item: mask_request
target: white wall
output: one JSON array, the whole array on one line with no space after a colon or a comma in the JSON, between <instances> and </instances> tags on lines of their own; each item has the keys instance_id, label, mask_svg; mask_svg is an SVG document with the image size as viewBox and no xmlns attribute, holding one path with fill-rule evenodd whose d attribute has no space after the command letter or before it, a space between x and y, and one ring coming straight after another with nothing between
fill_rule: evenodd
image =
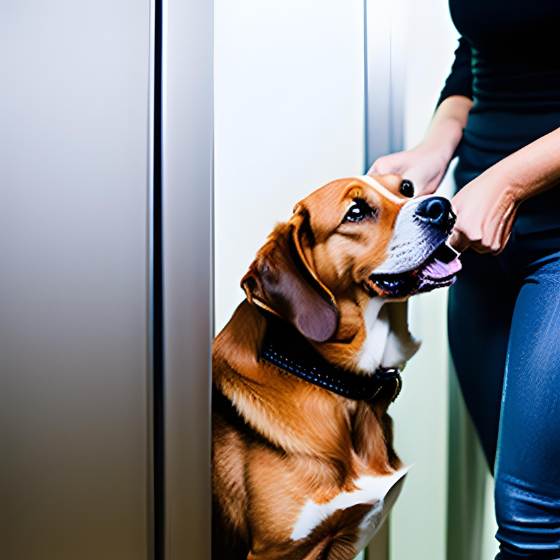
<instances>
[{"instance_id":1,"label":"white wall","mask_svg":"<svg viewBox=\"0 0 560 560\"><path fill-rule=\"evenodd\" d=\"M317 187L333 178L361 173L363 162L363 3L359 0L215 0L215 267L216 327L221 328L243 296L239 281L275 223L289 218L294 203Z\"/></svg>"},{"instance_id":2,"label":"white wall","mask_svg":"<svg viewBox=\"0 0 560 560\"><path fill-rule=\"evenodd\" d=\"M391 560L408 560L412 558L435 560L446 560L448 390L447 345L445 322L446 293L440 291L413 298L410 306L413 330L424 341L421 350L408 365L403 375L404 386L402 394L392 409L395 425L396 447L402 459L414 465L409 474L404 489L391 517ZM450 20L447 0L432 0L428 2L402 0L402 23L405 28L403 45L404 55L398 57L403 61L405 80L404 107L405 147L412 147L421 140L431 119L437 98L449 69L455 47L456 35Z\"/></svg>"},{"instance_id":3,"label":"white wall","mask_svg":"<svg viewBox=\"0 0 560 560\"><path fill-rule=\"evenodd\" d=\"M215 274L216 328L220 330L244 295L238 283L274 223L288 218L295 202L310 191L333 178L361 173L364 155L363 74L363 0L215 0ZM413 325L424 341L423 348L404 373L404 391L392 410L396 423L396 448L405 462L415 463L391 519L390 560L445 560L447 542L448 412L448 358L445 319L446 293L440 292L415 298L411 307ZM447 0L398 0L403 29L398 29L403 45L405 92L404 104L405 144L410 147L420 141L430 120L437 97L449 69L456 44L456 34L449 17ZM370 554L370 558L385 560L379 548Z\"/></svg>"}]
</instances>

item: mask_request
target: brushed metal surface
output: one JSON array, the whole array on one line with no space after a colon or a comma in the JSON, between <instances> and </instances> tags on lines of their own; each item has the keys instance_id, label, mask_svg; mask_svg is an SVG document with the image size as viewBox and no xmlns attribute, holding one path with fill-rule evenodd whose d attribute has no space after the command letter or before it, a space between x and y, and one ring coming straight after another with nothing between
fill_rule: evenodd
<instances>
[{"instance_id":1,"label":"brushed metal surface","mask_svg":"<svg viewBox=\"0 0 560 560\"><path fill-rule=\"evenodd\" d=\"M212 3L204 0L165 0L163 7L163 200L165 377L165 472L166 476L165 541L165 560L210 559L210 390L210 371L209 362L212 327L212 151Z\"/></svg>"},{"instance_id":2,"label":"brushed metal surface","mask_svg":"<svg viewBox=\"0 0 560 560\"><path fill-rule=\"evenodd\" d=\"M0 7L0 195L0 556L4 560L141 560L148 557L148 477L147 264L148 141L150 9L148 0L98 0L94 2L19 0L2 0Z\"/></svg>"},{"instance_id":3,"label":"brushed metal surface","mask_svg":"<svg viewBox=\"0 0 560 560\"><path fill-rule=\"evenodd\" d=\"M377 157L403 149L404 125L404 91L405 86L403 36L403 0L364 0L365 36L365 95L366 99L365 116L365 141L366 145L364 166L366 172Z\"/></svg>"},{"instance_id":4,"label":"brushed metal surface","mask_svg":"<svg viewBox=\"0 0 560 560\"><path fill-rule=\"evenodd\" d=\"M404 73L402 23L402 0L364 0L365 93L365 152L364 173L379 156L402 150L404 133ZM389 517L379 532L368 546L364 556L368 560L389 560L391 556L390 545L391 517Z\"/></svg>"}]
</instances>

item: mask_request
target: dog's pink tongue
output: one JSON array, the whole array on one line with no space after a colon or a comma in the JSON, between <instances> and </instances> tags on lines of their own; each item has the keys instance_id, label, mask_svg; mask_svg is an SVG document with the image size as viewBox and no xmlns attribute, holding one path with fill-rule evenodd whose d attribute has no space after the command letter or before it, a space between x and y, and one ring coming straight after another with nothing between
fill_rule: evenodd
<instances>
[{"instance_id":1,"label":"dog's pink tongue","mask_svg":"<svg viewBox=\"0 0 560 560\"><path fill-rule=\"evenodd\" d=\"M461 268L461 263L458 256L449 262L444 262L436 258L430 261L421 272L422 276L437 279L448 277L458 272Z\"/></svg>"}]
</instances>

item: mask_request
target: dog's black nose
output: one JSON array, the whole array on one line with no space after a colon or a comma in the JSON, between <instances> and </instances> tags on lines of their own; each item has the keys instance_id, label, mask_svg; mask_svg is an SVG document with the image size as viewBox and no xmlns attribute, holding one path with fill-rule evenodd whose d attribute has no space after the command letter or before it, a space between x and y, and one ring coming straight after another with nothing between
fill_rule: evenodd
<instances>
[{"instance_id":1,"label":"dog's black nose","mask_svg":"<svg viewBox=\"0 0 560 560\"><path fill-rule=\"evenodd\" d=\"M434 196L422 201L418 206L415 212L415 215L435 226L446 230L451 228L455 221L455 216L452 211L450 202L445 198L437 196Z\"/></svg>"}]
</instances>

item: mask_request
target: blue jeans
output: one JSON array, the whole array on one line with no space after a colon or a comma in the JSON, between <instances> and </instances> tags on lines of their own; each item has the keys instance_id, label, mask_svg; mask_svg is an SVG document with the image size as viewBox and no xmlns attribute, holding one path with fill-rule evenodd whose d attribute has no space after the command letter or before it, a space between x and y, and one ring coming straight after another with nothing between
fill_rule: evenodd
<instances>
[{"instance_id":1,"label":"blue jeans","mask_svg":"<svg viewBox=\"0 0 560 560\"><path fill-rule=\"evenodd\" d=\"M543 231L522 231L516 226L505 251L498 256L480 255L469 251L463 257L463 270L450 292L448 321L451 351L464 399L477 431L490 469L494 471L496 513L499 529L496 536L500 543L499 560L524 558L539 559L560 559L560 228Z\"/></svg>"}]
</instances>

